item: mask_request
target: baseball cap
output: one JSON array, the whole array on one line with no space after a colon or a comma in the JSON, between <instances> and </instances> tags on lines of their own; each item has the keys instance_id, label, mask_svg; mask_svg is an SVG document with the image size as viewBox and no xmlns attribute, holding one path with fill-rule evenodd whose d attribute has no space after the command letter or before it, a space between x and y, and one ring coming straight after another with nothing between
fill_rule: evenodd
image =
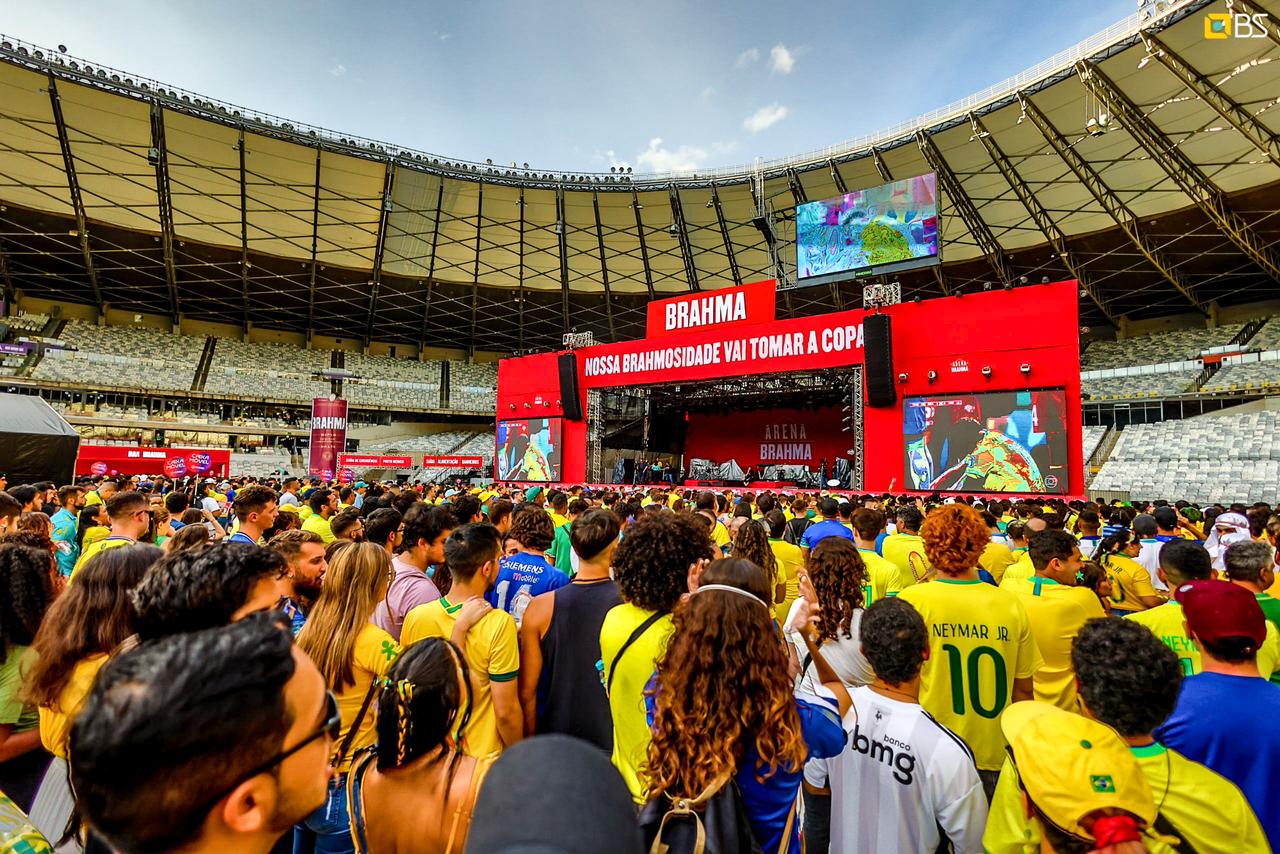
<instances>
[{"instance_id":1,"label":"baseball cap","mask_svg":"<svg viewBox=\"0 0 1280 854\"><path fill-rule=\"evenodd\" d=\"M1045 818L1069 833L1087 839L1095 838L1082 825L1081 820L1098 810L1114 808L1133 814L1150 826L1155 820L1157 811L1147 779L1126 744L1114 730L1101 723L1041 701L1023 701L1007 706L1001 718L1001 728L1011 748L1014 763L1023 787Z\"/></svg>"},{"instance_id":2,"label":"baseball cap","mask_svg":"<svg viewBox=\"0 0 1280 854\"><path fill-rule=\"evenodd\" d=\"M358 481L354 484L354 488L365 488L369 485L363 481Z\"/></svg>"},{"instance_id":3,"label":"baseball cap","mask_svg":"<svg viewBox=\"0 0 1280 854\"><path fill-rule=\"evenodd\" d=\"M1179 586L1175 592L1175 599L1182 605L1188 628L1199 638L1211 643L1231 638L1240 638L1252 641L1256 651L1266 639L1266 620L1254 594L1241 586L1226 581L1214 580L1195 580Z\"/></svg>"},{"instance_id":4,"label":"baseball cap","mask_svg":"<svg viewBox=\"0 0 1280 854\"><path fill-rule=\"evenodd\" d=\"M535 500L543 491L543 487L539 486L528 487L525 493L525 498L526 502Z\"/></svg>"},{"instance_id":5,"label":"baseball cap","mask_svg":"<svg viewBox=\"0 0 1280 854\"><path fill-rule=\"evenodd\" d=\"M454 489L449 489L445 491L444 495L446 498L451 497L458 494L458 490Z\"/></svg>"}]
</instances>

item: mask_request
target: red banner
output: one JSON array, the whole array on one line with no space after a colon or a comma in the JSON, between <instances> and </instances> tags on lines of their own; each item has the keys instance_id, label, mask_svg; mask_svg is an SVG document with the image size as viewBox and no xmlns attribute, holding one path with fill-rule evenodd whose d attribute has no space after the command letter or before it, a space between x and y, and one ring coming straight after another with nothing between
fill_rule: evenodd
<instances>
[{"instance_id":1,"label":"red banner","mask_svg":"<svg viewBox=\"0 0 1280 854\"><path fill-rule=\"evenodd\" d=\"M774 322L776 309L776 281L768 280L730 288L691 294L647 303L646 339L686 333L688 331L713 327L717 330L735 326Z\"/></svg>"},{"instance_id":2,"label":"red banner","mask_svg":"<svg viewBox=\"0 0 1280 854\"><path fill-rule=\"evenodd\" d=\"M405 455L394 456L348 454L340 454L338 465L339 469L356 468L413 468L413 457Z\"/></svg>"},{"instance_id":3,"label":"red banner","mask_svg":"<svg viewBox=\"0 0 1280 854\"><path fill-rule=\"evenodd\" d=\"M734 460L745 469L754 466L759 470L771 465L792 465L809 466L816 471L824 459L832 467L836 458L847 458L854 437L842 431L841 412L837 406L813 411L774 409L717 415L696 413L688 415L685 457L709 459L717 463Z\"/></svg>"},{"instance_id":4,"label":"red banner","mask_svg":"<svg viewBox=\"0 0 1280 854\"><path fill-rule=\"evenodd\" d=\"M347 401L342 399L314 398L310 430L310 442L308 475L332 479L339 467L338 458L345 450L347 422Z\"/></svg>"},{"instance_id":5,"label":"red banner","mask_svg":"<svg viewBox=\"0 0 1280 854\"><path fill-rule=\"evenodd\" d=\"M75 471L77 475L165 475L172 478L179 478L190 475L207 475L211 477L226 477L229 473L230 451L226 449L165 448L83 445L78 450Z\"/></svg>"},{"instance_id":6,"label":"red banner","mask_svg":"<svg viewBox=\"0 0 1280 854\"><path fill-rule=\"evenodd\" d=\"M485 464L482 456L434 456L428 455L423 457L422 463L423 467L432 468L450 468L471 469L480 468Z\"/></svg>"}]
</instances>

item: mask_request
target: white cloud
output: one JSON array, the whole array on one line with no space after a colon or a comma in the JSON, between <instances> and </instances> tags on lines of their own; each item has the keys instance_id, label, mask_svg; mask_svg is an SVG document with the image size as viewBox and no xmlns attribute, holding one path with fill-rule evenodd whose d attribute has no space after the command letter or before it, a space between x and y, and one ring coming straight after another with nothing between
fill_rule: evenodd
<instances>
[{"instance_id":1,"label":"white cloud","mask_svg":"<svg viewBox=\"0 0 1280 854\"><path fill-rule=\"evenodd\" d=\"M345 76L347 72L347 68L342 64L340 63L329 69L329 74L334 77L339 78Z\"/></svg>"},{"instance_id":2,"label":"white cloud","mask_svg":"<svg viewBox=\"0 0 1280 854\"><path fill-rule=\"evenodd\" d=\"M446 41L451 38L451 33L436 31L433 33L439 41Z\"/></svg>"},{"instance_id":3,"label":"white cloud","mask_svg":"<svg viewBox=\"0 0 1280 854\"><path fill-rule=\"evenodd\" d=\"M703 100L707 100L714 96L716 90L710 86L706 86L701 90L700 97Z\"/></svg>"},{"instance_id":4,"label":"white cloud","mask_svg":"<svg viewBox=\"0 0 1280 854\"><path fill-rule=\"evenodd\" d=\"M662 138L652 138L646 149L636 156L636 165L640 172L692 171L698 168L705 162L707 155L705 149L693 146L683 145L674 150L664 147Z\"/></svg>"},{"instance_id":5,"label":"white cloud","mask_svg":"<svg viewBox=\"0 0 1280 854\"><path fill-rule=\"evenodd\" d=\"M795 55L783 44L779 43L770 49L770 68L772 72L784 74L788 74L793 70L795 63Z\"/></svg>"},{"instance_id":6,"label":"white cloud","mask_svg":"<svg viewBox=\"0 0 1280 854\"><path fill-rule=\"evenodd\" d=\"M751 47L741 52L737 57L735 63L736 67L741 68L759 61L760 57L760 53L759 49L755 47Z\"/></svg>"},{"instance_id":7,"label":"white cloud","mask_svg":"<svg viewBox=\"0 0 1280 854\"><path fill-rule=\"evenodd\" d=\"M777 123L787 116L789 110L787 106L774 103L757 110L743 122L743 128L752 133L757 133L770 127Z\"/></svg>"}]
</instances>

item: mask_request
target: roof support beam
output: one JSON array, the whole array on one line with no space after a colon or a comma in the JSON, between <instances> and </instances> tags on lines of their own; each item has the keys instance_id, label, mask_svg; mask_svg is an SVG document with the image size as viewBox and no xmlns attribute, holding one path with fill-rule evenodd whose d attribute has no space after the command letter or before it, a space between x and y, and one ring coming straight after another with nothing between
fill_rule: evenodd
<instances>
[{"instance_id":1,"label":"roof support beam","mask_svg":"<svg viewBox=\"0 0 1280 854\"><path fill-rule=\"evenodd\" d=\"M834 160L829 158L828 164L832 178L840 194L843 195L848 194L847 186Z\"/></svg>"},{"instance_id":2,"label":"roof support beam","mask_svg":"<svg viewBox=\"0 0 1280 854\"><path fill-rule=\"evenodd\" d=\"M314 313L317 284L318 262L318 226L319 222L322 149L318 144L316 148L312 230L311 243L311 257L306 332L308 336L308 344L314 332Z\"/></svg>"},{"instance_id":3,"label":"roof support beam","mask_svg":"<svg viewBox=\"0 0 1280 854\"><path fill-rule=\"evenodd\" d=\"M1118 327L1118 318L1107 306L1104 298L1091 283L1090 278L1069 248L1065 236L1031 189L1022 178L977 114L971 111L969 117L975 135L982 144L993 162L1054 251L1081 288L1110 322Z\"/></svg>"},{"instance_id":4,"label":"roof support beam","mask_svg":"<svg viewBox=\"0 0 1280 854\"><path fill-rule=\"evenodd\" d=\"M174 229L163 110L158 101L153 100L150 109L151 141L155 171L163 257L170 308L171 320L176 330L180 322L180 307L174 255Z\"/></svg>"},{"instance_id":5,"label":"roof support beam","mask_svg":"<svg viewBox=\"0 0 1280 854\"><path fill-rule=\"evenodd\" d=\"M874 163L883 180L887 183L894 180L891 173L878 149L872 147L871 151Z\"/></svg>"},{"instance_id":6,"label":"roof support beam","mask_svg":"<svg viewBox=\"0 0 1280 854\"><path fill-rule=\"evenodd\" d=\"M565 217L565 202L563 188L558 186L556 190L556 229L559 257L563 327L563 333L567 334L571 331L570 306L567 248L567 225Z\"/></svg>"},{"instance_id":7,"label":"roof support beam","mask_svg":"<svg viewBox=\"0 0 1280 854\"><path fill-rule=\"evenodd\" d=\"M742 280L726 222L719 197L717 186L713 183L711 187L713 205L715 209L719 228L733 279L735 285L742 284Z\"/></svg>"},{"instance_id":8,"label":"roof support beam","mask_svg":"<svg viewBox=\"0 0 1280 854\"><path fill-rule=\"evenodd\" d=\"M468 342L468 353L474 355L476 350L475 337L477 321L478 299L478 283L480 263L481 241L483 218L484 183L477 183L477 202L475 248L475 258L473 264L473 270L470 309L470 320Z\"/></svg>"},{"instance_id":9,"label":"roof support beam","mask_svg":"<svg viewBox=\"0 0 1280 854\"><path fill-rule=\"evenodd\" d=\"M639 201L637 192L633 189L632 194L633 198L632 207L634 212L642 262L649 299L656 299L656 294L649 259L641 211L643 207Z\"/></svg>"},{"instance_id":10,"label":"roof support beam","mask_svg":"<svg viewBox=\"0 0 1280 854\"><path fill-rule=\"evenodd\" d=\"M76 221L76 227L86 272L98 310L103 313L105 306L91 250L86 216L81 191L78 184L76 167L60 102L55 75L50 71L48 75L48 91L71 201Z\"/></svg>"},{"instance_id":11,"label":"roof support beam","mask_svg":"<svg viewBox=\"0 0 1280 854\"><path fill-rule=\"evenodd\" d=\"M526 294L524 281L525 265L525 229L526 225L525 206L525 191L522 187L519 194L519 212L518 233L519 237L518 252L518 313L517 346L518 351L523 352L524 348Z\"/></svg>"},{"instance_id":12,"label":"roof support beam","mask_svg":"<svg viewBox=\"0 0 1280 854\"><path fill-rule=\"evenodd\" d=\"M1104 181L1093 168L1060 133L1026 93L1019 91L1017 96L1024 115L1035 125L1050 147L1064 162L1075 176L1119 226L1143 255L1163 276L1171 285L1189 301L1194 308L1203 314L1208 315L1208 306L1195 292L1191 285L1157 246L1140 228L1137 217Z\"/></svg>"},{"instance_id":13,"label":"roof support beam","mask_svg":"<svg viewBox=\"0 0 1280 854\"><path fill-rule=\"evenodd\" d=\"M1243 13L1251 16L1260 15L1266 16L1266 12L1255 3L1250 0L1226 0L1226 9L1232 13ZM1265 31L1267 38L1280 47L1280 31L1277 27L1273 17L1268 22Z\"/></svg>"},{"instance_id":14,"label":"roof support beam","mask_svg":"<svg viewBox=\"0 0 1280 854\"><path fill-rule=\"evenodd\" d=\"M765 241L764 250L769 257L775 284L785 285L786 280L785 273L772 241L763 231L761 239ZM771 213L767 211L763 198L764 190L764 182L753 180L750 185L754 209L759 212L759 216L771 218ZM794 309L790 287L781 287L783 309L788 317L794 316Z\"/></svg>"},{"instance_id":15,"label":"roof support beam","mask_svg":"<svg viewBox=\"0 0 1280 854\"><path fill-rule=\"evenodd\" d=\"M431 244L431 254L428 263L428 269L426 283L426 293L424 299L422 323L420 337L420 348L426 346L427 338L427 331L431 308L434 286L434 270L436 262L437 250L443 201L444 184L445 178L438 178L439 182Z\"/></svg>"},{"instance_id":16,"label":"roof support beam","mask_svg":"<svg viewBox=\"0 0 1280 854\"><path fill-rule=\"evenodd\" d=\"M922 153L932 170L936 172L939 180L968 230L985 255L999 283L1012 283L1015 277L1009 267L1003 250L960 183L959 179L946 162L930 136L923 130L917 130L916 139Z\"/></svg>"},{"instance_id":17,"label":"roof support beam","mask_svg":"<svg viewBox=\"0 0 1280 854\"><path fill-rule=\"evenodd\" d=\"M390 214L393 208L392 200L396 173L396 166L394 160L389 160L386 165L383 190L380 202L380 212L376 236L373 262L372 277L363 346L369 347L376 321L377 302L381 285L381 277L387 228Z\"/></svg>"},{"instance_id":18,"label":"roof support beam","mask_svg":"<svg viewBox=\"0 0 1280 854\"><path fill-rule=\"evenodd\" d=\"M1280 138L1240 105L1152 33L1144 31L1140 34L1150 54L1230 125L1242 135L1276 166L1280 166Z\"/></svg>"},{"instance_id":19,"label":"roof support beam","mask_svg":"<svg viewBox=\"0 0 1280 854\"><path fill-rule=\"evenodd\" d=\"M794 168L788 168L787 172L788 176L788 184L793 196L796 206L804 204L808 201L807 194L797 172Z\"/></svg>"},{"instance_id":20,"label":"roof support beam","mask_svg":"<svg viewBox=\"0 0 1280 854\"><path fill-rule=\"evenodd\" d=\"M687 280L691 291L701 291L697 272L693 258L691 245L688 239L688 233L678 189L673 183L669 189L669 195L673 218L673 228L682 254Z\"/></svg>"},{"instance_id":21,"label":"roof support beam","mask_svg":"<svg viewBox=\"0 0 1280 854\"><path fill-rule=\"evenodd\" d=\"M1223 195L1202 170L1176 145L1094 64L1082 60L1076 62L1076 70L1085 86L1107 105L1112 113L1138 143L1232 244L1258 265L1274 282L1280 282L1280 257L1268 247L1267 242L1259 237L1245 220L1229 208Z\"/></svg>"},{"instance_id":22,"label":"roof support beam","mask_svg":"<svg viewBox=\"0 0 1280 854\"><path fill-rule=\"evenodd\" d=\"M602 225L597 191L593 191L593 204L603 287L605 298L608 329L611 340L616 340L612 297L606 260Z\"/></svg>"},{"instance_id":23,"label":"roof support beam","mask_svg":"<svg viewBox=\"0 0 1280 854\"><path fill-rule=\"evenodd\" d=\"M239 157L241 232L241 258L240 265L243 315L242 324L244 331L248 333L250 322L249 289L249 273L250 265L248 253L246 154L246 143L244 125L239 126L237 146Z\"/></svg>"},{"instance_id":24,"label":"roof support beam","mask_svg":"<svg viewBox=\"0 0 1280 854\"><path fill-rule=\"evenodd\" d=\"M3 284L3 288L6 307L12 312L16 309L16 291L13 282L8 264L8 258L4 248L3 241L0 241L0 280Z\"/></svg>"}]
</instances>

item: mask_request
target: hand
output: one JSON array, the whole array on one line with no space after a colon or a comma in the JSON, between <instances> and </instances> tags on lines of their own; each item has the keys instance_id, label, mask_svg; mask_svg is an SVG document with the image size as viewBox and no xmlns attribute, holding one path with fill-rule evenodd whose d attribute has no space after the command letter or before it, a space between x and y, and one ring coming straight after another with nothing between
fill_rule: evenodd
<instances>
[{"instance_id":1,"label":"hand","mask_svg":"<svg viewBox=\"0 0 1280 854\"><path fill-rule=\"evenodd\" d=\"M481 620L489 611L493 610L491 605L482 597L474 596L465 601L457 619L456 627L464 633Z\"/></svg>"},{"instance_id":2,"label":"hand","mask_svg":"<svg viewBox=\"0 0 1280 854\"><path fill-rule=\"evenodd\" d=\"M204 519L211 521L215 518L209 510L205 509L201 509L201 513Z\"/></svg>"},{"instance_id":3,"label":"hand","mask_svg":"<svg viewBox=\"0 0 1280 854\"><path fill-rule=\"evenodd\" d=\"M808 602L817 605L817 596L810 577L807 572L802 571L799 576L799 595Z\"/></svg>"},{"instance_id":4,"label":"hand","mask_svg":"<svg viewBox=\"0 0 1280 854\"><path fill-rule=\"evenodd\" d=\"M797 602L793 615L787 626L787 630L796 632L807 639L813 639L817 633L816 623L821 613L821 607L816 602L812 602L805 598L799 598Z\"/></svg>"}]
</instances>

